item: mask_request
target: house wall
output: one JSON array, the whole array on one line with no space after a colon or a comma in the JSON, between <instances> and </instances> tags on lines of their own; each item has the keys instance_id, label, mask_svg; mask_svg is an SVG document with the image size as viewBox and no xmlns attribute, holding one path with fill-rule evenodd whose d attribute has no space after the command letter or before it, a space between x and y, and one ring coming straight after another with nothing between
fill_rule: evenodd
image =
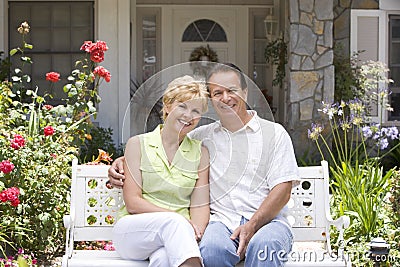
<instances>
[{"instance_id":1,"label":"house wall","mask_svg":"<svg viewBox=\"0 0 400 267\"><path fill-rule=\"evenodd\" d=\"M103 65L109 70L112 76L110 83L101 83L100 94L102 100L99 106L97 120L101 127L109 128L113 128L113 139L117 144L125 142L129 136L130 127L129 123L130 119L124 120L125 112L129 117L130 112L126 110L129 106L130 94L129 90L130 82L130 0L124 0L110 1L108 0L97 0L96 5L96 35L99 40L103 40L107 42L109 49L106 54L106 58Z\"/></svg>"},{"instance_id":2,"label":"house wall","mask_svg":"<svg viewBox=\"0 0 400 267\"><path fill-rule=\"evenodd\" d=\"M151 5L155 4L176 5L267 5L274 4L274 0L137 0L137 4L142 4Z\"/></svg>"},{"instance_id":3,"label":"house wall","mask_svg":"<svg viewBox=\"0 0 400 267\"><path fill-rule=\"evenodd\" d=\"M0 39L0 51L6 51L5 43L6 29L6 22L7 16L5 12L6 12L5 5L5 1L2 1L0 0Z\"/></svg>"},{"instance_id":4,"label":"house wall","mask_svg":"<svg viewBox=\"0 0 400 267\"><path fill-rule=\"evenodd\" d=\"M350 13L351 9L378 9L379 5L378 1L372 0L362 0L364 1L356 0L358 1L352 0L347 0L345 1L335 1L333 8L334 12L334 28L333 32L334 38L334 46L338 46L342 47L341 52L345 53L350 56ZM399 1L395 0L393 1Z\"/></svg>"}]
</instances>

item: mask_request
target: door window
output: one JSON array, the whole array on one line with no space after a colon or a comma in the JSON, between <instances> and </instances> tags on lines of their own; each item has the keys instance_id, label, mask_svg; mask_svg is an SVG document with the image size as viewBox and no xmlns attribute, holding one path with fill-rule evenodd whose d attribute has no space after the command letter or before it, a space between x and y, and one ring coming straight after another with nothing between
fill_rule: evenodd
<instances>
[{"instance_id":1,"label":"door window","mask_svg":"<svg viewBox=\"0 0 400 267\"><path fill-rule=\"evenodd\" d=\"M138 80L134 81L136 88L140 84L159 71L160 71L161 41L161 34L160 27L161 13L159 8L137 8L137 37L137 49L138 63L137 74Z\"/></svg>"},{"instance_id":2,"label":"door window","mask_svg":"<svg viewBox=\"0 0 400 267\"><path fill-rule=\"evenodd\" d=\"M223 28L219 24L214 21L206 19L201 19L195 21L188 26L185 30L182 37L182 42L227 42L226 34Z\"/></svg>"}]
</instances>

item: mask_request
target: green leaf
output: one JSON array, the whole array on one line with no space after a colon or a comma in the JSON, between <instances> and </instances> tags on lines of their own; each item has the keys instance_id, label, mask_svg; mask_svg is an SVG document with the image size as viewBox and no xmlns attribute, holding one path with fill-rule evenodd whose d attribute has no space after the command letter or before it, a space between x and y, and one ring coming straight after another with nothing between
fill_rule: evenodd
<instances>
[{"instance_id":1,"label":"green leaf","mask_svg":"<svg viewBox=\"0 0 400 267\"><path fill-rule=\"evenodd\" d=\"M29 267L29 266L25 258L21 255L19 255L17 260L18 264L19 267Z\"/></svg>"},{"instance_id":2,"label":"green leaf","mask_svg":"<svg viewBox=\"0 0 400 267\"><path fill-rule=\"evenodd\" d=\"M22 79L28 83L30 83L31 79L32 78L28 75L24 75L23 74Z\"/></svg>"},{"instance_id":3,"label":"green leaf","mask_svg":"<svg viewBox=\"0 0 400 267\"><path fill-rule=\"evenodd\" d=\"M33 49L33 45L26 43L25 42L24 48L29 49Z\"/></svg>"},{"instance_id":4,"label":"green leaf","mask_svg":"<svg viewBox=\"0 0 400 267\"><path fill-rule=\"evenodd\" d=\"M45 102L45 99L43 97L39 96L36 98L37 103L41 104L41 103Z\"/></svg>"},{"instance_id":5,"label":"green leaf","mask_svg":"<svg viewBox=\"0 0 400 267\"><path fill-rule=\"evenodd\" d=\"M13 82L20 82L21 80L21 78L17 76L12 76L11 78Z\"/></svg>"},{"instance_id":6,"label":"green leaf","mask_svg":"<svg viewBox=\"0 0 400 267\"><path fill-rule=\"evenodd\" d=\"M26 57L21 57L21 60L28 63L33 63L33 62L30 57L28 57L24 56Z\"/></svg>"},{"instance_id":7,"label":"green leaf","mask_svg":"<svg viewBox=\"0 0 400 267\"><path fill-rule=\"evenodd\" d=\"M10 56L11 56L15 55L18 51L19 50L15 48L11 50L10 51Z\"/></svg>"},{"instance_id":8,"label":"green leaf","mask_svg":"<svg viewBox=\"0 0 400 267\"><path fill-rule=\"evenodd\" d=\"M67 92L72 88L72 84L67 84L63 87L63 91L65 92Z\"/></svg>"}]
</instances>

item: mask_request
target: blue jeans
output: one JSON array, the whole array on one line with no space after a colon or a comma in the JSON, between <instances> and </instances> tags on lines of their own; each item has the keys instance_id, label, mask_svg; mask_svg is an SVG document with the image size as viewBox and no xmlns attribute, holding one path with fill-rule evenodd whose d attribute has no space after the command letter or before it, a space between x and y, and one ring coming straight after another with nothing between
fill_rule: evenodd
<instances>
[{"instance_id":1,"label":"blue jeans","mask_svg":"<svg viewBox=\"0 0 400 267\"><path fill-rule=\"evenodd\" d=\"M245 255L245 267L270 266L283 266L287 255L292 248L293 236L290 228L284 224L278 221L272 221L259 229L249 242ZM236 252L238 247L238 240L231 240L230 237L232 233L222 222L210 222L207 227L200 243L200 250L204 263L205 267L232 267L239 263L240 259ZM242 218L241 225L247 222L246 218Z\"/></svg>"}]
</instances>

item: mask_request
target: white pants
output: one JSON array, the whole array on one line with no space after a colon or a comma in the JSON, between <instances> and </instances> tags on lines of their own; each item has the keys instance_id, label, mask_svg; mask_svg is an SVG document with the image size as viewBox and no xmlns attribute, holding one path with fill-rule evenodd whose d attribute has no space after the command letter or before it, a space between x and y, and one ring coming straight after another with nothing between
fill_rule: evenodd
<instances>
[{"instance_id":1,"label":"white pants","mask_svg":"<svg viewBox=\"0 0 400 267\"><path fill-rule=\"evenodd\" d=\"M155 266L159 267L163 266L167 267L180 265L190 258L196 257L201 259L200 251L197 243L195 239L194 229L190 224L183 216L173 212L154 212L152 213L147 213L123 216L116 224L113 229L113 243L119 255L124 259L137 260L144 260L149 259L151 267Z\"/></svg>"}]
</instances>

